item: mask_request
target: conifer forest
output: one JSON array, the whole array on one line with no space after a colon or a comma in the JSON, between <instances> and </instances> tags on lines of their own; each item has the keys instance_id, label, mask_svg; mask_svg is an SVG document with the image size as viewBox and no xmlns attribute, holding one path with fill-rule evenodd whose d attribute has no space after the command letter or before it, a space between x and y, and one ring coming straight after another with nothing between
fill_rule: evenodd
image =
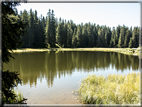
<instances>
[{"instance_id":1,"label":"conifer forest","mask_svg":"<svg viewBox=\"0 0 142 107\"><path fill-rule=\"evenodd\" d=\"M21 20L28 23L27 29L27 33L21 36L21 42L23 42L23 44L18 48L56 48L60 47L65 48L86 48L91 47L120 48L135 48L139 47L139 27L130 28L124 25L123 26L119 25L115 28L116 27L111 28L106 25L104 26L96 25L95 23L93 24L89 22L84 24L82 23L77 25L71 20L66 21L60 17L59 19L55 18L55 15L54 10L48 10L47 15L46 17L42 16L42 14L39 18L37 15L37 10L33 11L31 8L30 11L24 10L25 11L20 11ZM16 9L16 13L18 16L18 13Z\"/></svg>"}]
</instances>

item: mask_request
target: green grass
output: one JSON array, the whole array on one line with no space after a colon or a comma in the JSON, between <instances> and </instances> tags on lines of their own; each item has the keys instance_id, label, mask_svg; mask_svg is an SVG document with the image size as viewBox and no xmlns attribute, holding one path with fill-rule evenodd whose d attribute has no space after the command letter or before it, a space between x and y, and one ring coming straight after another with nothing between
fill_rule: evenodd
<instances>
[{"instance_id":1,"label":"green grass","mask_svg":"<svg viewBox=\"0 0 142 107\"><path fill-rule=\"evenodd\" d=\"M57 51L57 53L60 51L95 51L110 52L116 52L129 55L133 55L134 54L139 55L140 49L135 50L131 48L64 48L60 47L57 43L56 45L60 48L43 48L39 49L29 48L25 48L21 49L13 50L13 52L37 52L52 51Z\"/></svg>"},{"instance_id":2,"label":"green grass","mask_svg":"<svg viewBox=\"0 0 142 107\"><path fill-rule=\"evenodd\" d=\"M139 97L140 89L140 83L139 72L138 74L134 73L132 73L125 76L126 75L109 75L106 77L102 76L90 75L84 79L82 80L81 85L78 90L79 98L80 101L85 104L139 104L140 102L140 95Z\"/></svg>"}]
</instances>

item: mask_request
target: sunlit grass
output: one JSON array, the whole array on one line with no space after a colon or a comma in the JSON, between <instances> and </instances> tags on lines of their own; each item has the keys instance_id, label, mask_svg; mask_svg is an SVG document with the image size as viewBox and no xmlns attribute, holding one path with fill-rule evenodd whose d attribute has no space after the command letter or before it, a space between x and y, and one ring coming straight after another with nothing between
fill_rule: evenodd
<instances>
[{"instance_id":1,"label":"sunlit grass","mask_svg":"<svg viewBox=\"0 0 142 107\"><path fill-rule=\"evenodd\" d=\"M125 76L126 75L109 75L106 77L102 76L90 75L89 76L82 80L80 88L78 90L79 97L80 101L86 104L136 104L140 103L140 86L140 82L139 73L132 73Z\"/></svg>"},{"instance_id":2,"label":"sunlit grass","mask_svg":"<svg viewBox=\"0 0 142 107\"><path fill-rule=\"evenodd\" d=\"M15 52L37 52L52 51L95 51L110 52L116 52L125 54L129 55L133 55L134 54L139 55L139 50L138 48L135 52L134 49L130 48L63 48L61 47L57 44L55 45L59 47L60 48L43 48L39 49L29 48L25 48L14 50L12 51Z\"/></svg>"}]
</instances>

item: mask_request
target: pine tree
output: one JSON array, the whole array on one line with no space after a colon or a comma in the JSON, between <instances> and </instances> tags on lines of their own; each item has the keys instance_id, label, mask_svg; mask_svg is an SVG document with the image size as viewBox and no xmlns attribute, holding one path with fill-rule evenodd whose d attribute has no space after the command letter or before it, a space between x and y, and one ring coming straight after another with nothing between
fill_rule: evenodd
<instances>
[{"instance_id":1,"label":"pine tree","mask_svg":"<svg viewBox=\"0 0 142 107\"><path fill-rule=\"evenodd\" d=\"M46 36L45 37L45 41L46 47L50 48L51 43L52 45L51 40L52 42L51 37L51 23L50 25L51 19L51 10L49 8L49 12L47 14L48 16L46 24L45 34Z\"/></svg>"},{"instance_id":2,"label":"pine tree","mask_svg":"<svg viewBox=\"0 0 142 107\"><path fill-rule=\"evenodd\" d=\"M39 30L40 28L39 29L40 21L37 16L37 11L35 9L34 18L34 26L33 27L34 31L33 32L34 36L33 47L35 48L39 48L40 46L40 40L41 42L40 37L40 32L42 31Z\"/></svg>"},{"instance_id":3,"label":"pine tree","mask_svg":"<svg viewBox=\"0 0 142 107\"><path fill-rule=\"evenodd\" d=\"M94 45L94 40L93 29L93 25L92 27L89 21L87 32L88 30L88 47L93 47Z\"/></svg>"},{"instance_id":4,"label":"pine tree","mask_svg":"<svg viewBox=\"0 0 142 107\"><path fill-rule=\"evenodd\" d=\"M29 44L28 42L28 47L33 47L34 37L34 19L32 9L30 9L29 23L29 42L28 40Z\"/></svg>"},{"instance_id":5,"label":"pine tree","mask_svg":"<svg viewBox=\"0 0 142 107\"><path fill-rule=\"evenodd\" d=\"M118 47L122 48L123 47L124 47L125 34L125 26L123 24L123 28L122 26L120 30L120 35L118 45Z\"/></svg>"},{"instance_id":6,"label":"pine tree","mask_svg":"<svg viewBox=\"0 0 142 107\"><path fill-rule=\"evenodd\" d=\"M125 36L124 46L127 47L129 46L130 39L131 35L130 30L127 28Z\"/></svg>"},{"instance_id":7,"label":"pine tree","mask_svg":"<svg viewBox=\"0 0 142 107\"><path fill-rule=\"evenodd\" d=\"M101 28L99 28L98 33L97 46L97 47L101 47L102 46L101 41L102 43L101 38Z\"/></svg>"},{"instance_id":8,"label":"pine tree","mask_svg":"<svg viewBox=\"0 0 142 107\"><path fill-rule=\"evenodd\" d=\"M83 47L87 47L88 45L88 34L87 29L87 25L86 23L83 27L82 34L83 39L82 40Z\"/></svg>"},{"instance_id":9,"label":"pine tree","mask_svg":"<svg viewBox=\"0 0 142 107\"><path fill-rule=\"evenodd\" d=\"M78 25L77 28L76 36L78 43L77 42L79 48L80 47L82 46L82 30L80 25Z\"/></svg>"},{"instance_id":10,"label":"pine tree","mask_svg":"<svg viewBox=\"0 0 142 107\"><path fill-rule=\"evenodd\" d=\"M45 46L45 32L46 22L44 17L43 15L41 22L41 26L40 24L41 28L40 26L41 32L41 45L40 45L43 49Z\"/></svg>"},{"instance_id":11,"label":"pine tree","mask_svg":"<svg viewBox=\"0 0 142 107\"><path fill-rule=\"evenodd\" d=\"M9 50L11 51L18 48L16 47L21 45L21 41L20 41L22 32L23 33L25 33L25 28L28 23L21 21L21 17L19 15L15 15L14 8L15 7L18 5L20 5L20 3L15 1L7 2L8 1L3 1L2 3L1 1L2 11L1 17L2 19L2 53L2 63L0 64L7 63L8 63L10 59L10 57L14 58L9 51ZM1 79L2 86L1 95L1 104L12 104L10 103L16 104L16 97L18 97L14 92L13 90L15 86L22 82L21 81L18 75L20 75L16 72L9 72L9 70L5 71L4 71L2 67L1 72L2 70L1 74L3 75ZM21 101L17 102L22 104L25 100L26 99L18 99Z\"/></svg>"},{"instance_id":12,"label":"pine tree","mask_svg":"<svg viewBox=\"0 0 142 107\"><path fill-rule=\"evenodd\" d=\"M139 28L135 27L134 26L132 37L133 41L133 45L136 49L137 48L139 44L137 43L139 43L138 36L139 38L139 33L137 32L138 30L137 29Z\"/></svg>"},{"instance_id":13,"label":"pine tree","mask_svg":"<svg viewBox=\"0 0 142 107\"><path fill-rule=\"evenodd\" d=\"M28 33L29 29L29 25L27 25L25 29L27 30L27 33L26 34L22 34L21 38L22 44L22 48L24 48L28 47L28 44L30 40L29 31ZM28 23L29 22L28 18L29 16L27 11L25 9L22 14L22 11L21 13L22 17L21 15L21 19L24 23Z\"/></svg>"},{"instance_id":14,"label":"pine tree","mask_svg":"<svg viewBox=\"0 0 142 107\"><path fill-rule=\"evenodd\" d=\"M118 27L116 29L116 45L118 45L119 38L120 34L120 30L121 26L119 24Z\"/></svg>"},{"instance_id":15,"label":"pine tree","mask_svg":"<svg viewBox=\"0 0 142 107\"><path fill-rule=\"evenodd\" d=\"M115 45L116 40L116 36L115 38L116 32L114 26L113 28L112 35L111 36L110 47L114 47L116 44Z\"/></svg>"},{"instance_id":16,"label":"pine tree","mask_svg":"<svg viewBox=\"0 0 142 107\"><path fill-rule=\"evenodd\" d=\"M111 32L109 28L107 28L105 32L105 45L106 47L110 46L111 34Z\"/></svg>"},{"instance_id":17,"label":"pine tree","mask_svg":"<svg viewBox=\"0 0 142 107\"><path fill-rule=\"evenodd\" d=\"M133 48L134 47L134 43L132 38L131 36L129 44L129 48Z\"/></svg>"},{"instance_id":18,"label":"pine tree","mask_svg":"<svg viewBox=\"0 0 142 107\"><path fill-rule=\"evenodd\" d=\"M55 47L56 36L56 32L55 19L55 15L53 10L52 9L51 18L51 47Z\"/></svg>"},{"instance_id":19,"label":"pine tree","mask_svg":"<svg viewBox=\"0 0 142 107\"><path fill-rule=\"evenodd\" d=\"M94 40L93 43L94 41L94 46L98 45L97 44L97 36L98 38L97 33L96 24L94 24L93 27L93 36Z\"/></svg>"},{"instance_id":20,"label":"pine tree","mask_svg":"<svg viewBox=\"0 0 142 107\"><path fill-rule=\"evenodd\" d=\"M67 47L67 26L66 19L64 24L63 22L63 41L64 47Z\"/></svg>"},{"instance_id":21,"label":"pine tree","mask_svg":"<svg viewBox=\"0 0 142 107\"><path fill-rule=\"evenodd\" d=\"M70 48L71 48L72 40L73 31L71 27L71 24L68 20L67 27L67 47Z\"/></svg>"},{"instance_id":22,"label":"pine tree","mask_svg":"<svg viewBox=\"0 0 142 107\"><path fill-rule=\"evenodd\" d=\"M63 45L63 23L61 23L61 18L58 20L60 20L58 26L56 30L57 34L56 32L56 42L61 48Z\"/></svg>"},{"instance_id":23,"label":"pine tree","mask_svg":"<svg viewBox=\"0 0 142 107\"><path fill-rule=\"evenodd\" d=\"M76 34L77 30L75 27L72 39L72 47L75 47L73 48L78 47L78 38Z\"/></svg>"}]
</instances>

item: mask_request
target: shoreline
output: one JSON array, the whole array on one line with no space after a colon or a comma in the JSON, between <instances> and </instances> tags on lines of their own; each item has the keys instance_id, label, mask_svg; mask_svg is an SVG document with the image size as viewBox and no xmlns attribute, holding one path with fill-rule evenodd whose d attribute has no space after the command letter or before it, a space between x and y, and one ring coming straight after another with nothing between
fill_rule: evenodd
<instances>
[{"instance_id":1,"label":"shoreline","mask_svg":"<svg viewBox=\"0 0 142 107\"><path fill-rule=\"evenodd\" d=\"M51 49L43 48L39 49L27 48L22 48L24 49L19 49L10 51L10 53L14 53L29 52L41 52L56 51L56 52L63 51L94 51L109 52L114 52L130 55L139 56L140 49L138 48L49 48Z\"/></svg>"}]
</instances>

